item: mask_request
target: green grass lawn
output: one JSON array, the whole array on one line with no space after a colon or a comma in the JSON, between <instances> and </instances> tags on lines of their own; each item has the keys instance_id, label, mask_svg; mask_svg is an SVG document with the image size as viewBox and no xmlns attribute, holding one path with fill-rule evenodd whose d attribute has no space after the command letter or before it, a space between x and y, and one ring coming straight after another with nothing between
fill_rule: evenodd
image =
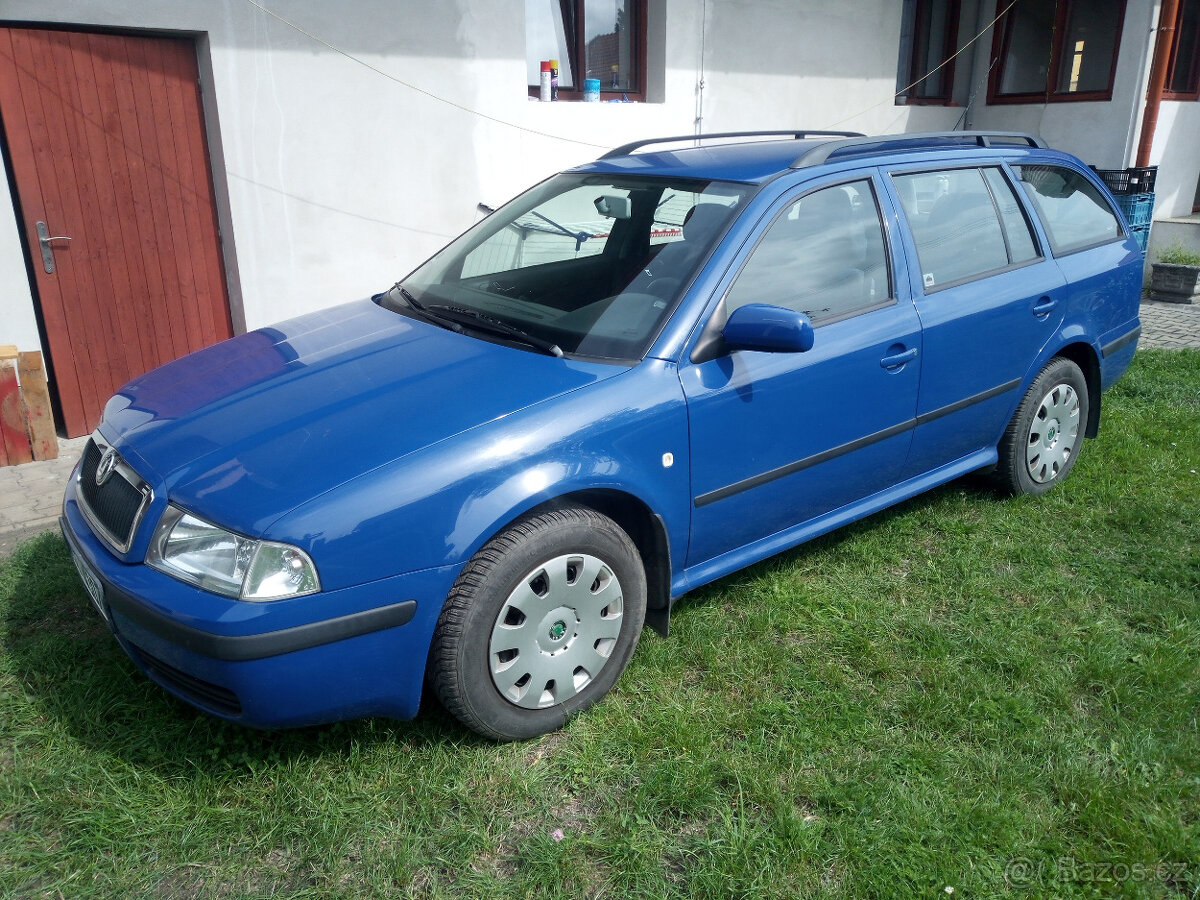
<instances>
[{"instance_id":1,"label":"green grass lawn","mask_svg":"<svg viewBox=\"0 0 1200 900\"><path fill-rule=\"evenodd\" d=\"M648 633L612 696L559 733L519 745L494 745L471 736L430 703L415 722L365 721L284 733L255 733L207 717L176 701L136 672L94 615L58 535L31 540L0 566L0 897L94 898L329 897L1173 897L1200 897L1200 351L1146 351L1105 399L1105 424L1064 486L1039 499L999 500L977 480L960 481L691 594L678 605L667 641Z\"/></svg>"}]
</instances>

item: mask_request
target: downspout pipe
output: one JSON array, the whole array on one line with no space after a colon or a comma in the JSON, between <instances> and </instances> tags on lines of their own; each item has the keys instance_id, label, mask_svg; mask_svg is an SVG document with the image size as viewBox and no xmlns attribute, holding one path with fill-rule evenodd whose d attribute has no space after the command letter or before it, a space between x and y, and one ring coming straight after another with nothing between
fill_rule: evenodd
<instances>
[{"instance_id":1,"label":"downspout pipe","mask_svg":"<svg viewBox=\"0 0 1200 900\"><path fill-rule=\"evenodd\" d=\"M1148 92L1143 116L1135 166L1140 167L1148 166L1170 59L1178 17L1179 0L1163 0L1160 14Z\"/></svg>"}]
</instances>

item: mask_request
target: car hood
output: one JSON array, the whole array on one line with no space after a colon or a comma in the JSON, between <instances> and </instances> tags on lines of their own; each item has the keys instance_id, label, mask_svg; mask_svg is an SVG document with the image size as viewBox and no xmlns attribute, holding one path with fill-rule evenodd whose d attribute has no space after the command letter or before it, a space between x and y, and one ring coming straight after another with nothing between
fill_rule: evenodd
<instances>
[{"instance_id":1,"label":"car hood","mask_svg":"<svg viewBox=\"0 0 1200 900\"><path fill-rule=\"evenodd\" d=\"M365 299L242 335L169 363L125 385L106 407L102 432L157 490L165 486L169 499L224 526L261 535L272 521L295 507L384 464L511 413L623 372L623 367L562 359L454 333L385 309Z\"/></svg>"}]
</instances>

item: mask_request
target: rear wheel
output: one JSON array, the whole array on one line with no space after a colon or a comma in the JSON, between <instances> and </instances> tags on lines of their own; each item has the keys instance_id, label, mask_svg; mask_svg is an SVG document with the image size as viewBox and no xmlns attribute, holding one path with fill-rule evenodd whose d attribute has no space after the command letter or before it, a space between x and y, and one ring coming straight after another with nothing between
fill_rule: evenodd
<instances>
[{"instance_id":1,"label":"rear wheel","mask_svg":"<svg viewBox=\"0 0 1200 900\"><path fill-rule=\"evenodd\" d=\"M999 446L999 459L995 476L1001 487L1014 494L1041 494L1063 480L1072 469L1082 446L1088 415L1089 403L1086 379L1077 365L1066 358L1056 358L1045 367L1030 387L1013 417Z\"/></svg>"},{"instance_id":2,"label":"rear wheel","mask_svg":"<svg viewBox=\"0 0 1200 900\"><path fill-rule=\"evenodd\" d=\"M500 740L526 739L561 727L569 717L595 703L613 686L635 649L645 617L646 583L640 555L630 539L611 519L584 507L546 512L517 523L487 543L464 568L449 595L435 633L429 664L429 679L442 704L464 724L483 735Z\"/></svg>"}]
</instances>

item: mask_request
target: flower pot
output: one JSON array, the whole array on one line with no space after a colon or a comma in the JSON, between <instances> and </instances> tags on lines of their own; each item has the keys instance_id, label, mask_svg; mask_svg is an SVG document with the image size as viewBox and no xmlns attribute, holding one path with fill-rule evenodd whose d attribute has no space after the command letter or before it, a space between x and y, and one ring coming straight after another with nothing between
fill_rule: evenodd
<instances>
[{"instance_id":1,"label":"flower pot","mask_svg":"<svg viewBox=\"0 0 1200 900\"><path fill-rule=\"evenodd\" d=\"M1171 264L1156 262L1151 265L1153 270L1150 300L1190 304L1200 302L1200 266Z\"/></svg>"}]
</instances>

